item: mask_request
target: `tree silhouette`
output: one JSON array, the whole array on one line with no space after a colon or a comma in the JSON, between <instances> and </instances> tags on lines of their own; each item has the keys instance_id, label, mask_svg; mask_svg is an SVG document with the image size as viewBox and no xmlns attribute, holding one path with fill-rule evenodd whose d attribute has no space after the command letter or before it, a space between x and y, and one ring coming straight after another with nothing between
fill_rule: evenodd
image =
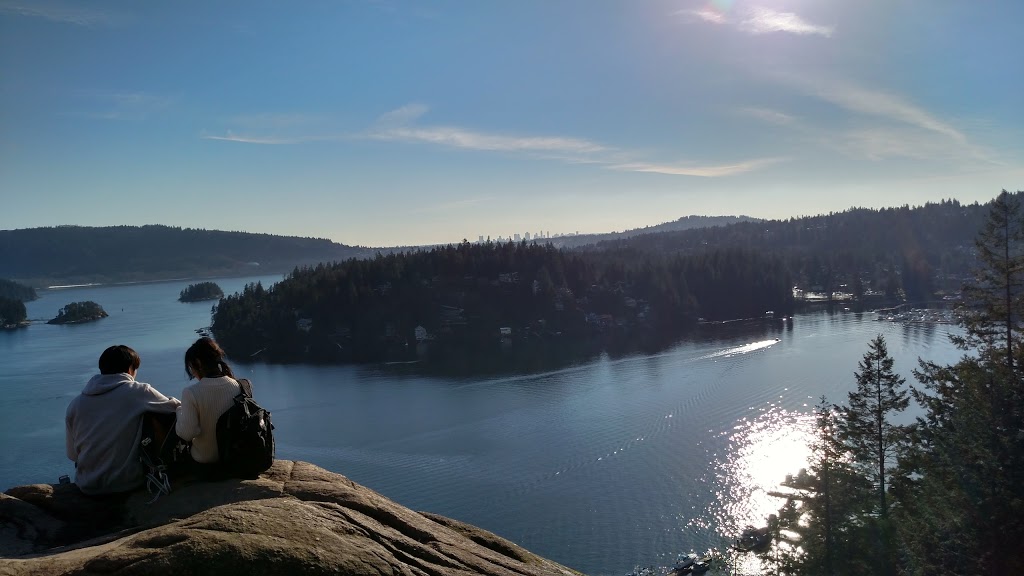
<instances>
[{"instance_id":1,"label":"tree silhouette","mask_svg":"<svg viewBox=\"0 0 1024 576\"><path fill-rule=\"evenodd\" d=\"M887 421L890 416L906 409L909 403L909 392L904 387L905 379L893 372L893 360L889 355L884 337L879 335L869 343L869 349L859 364L859 371L855 373L858 389L848 394L848 405L840 408L839 433L856 463L865 469L866 475L872 479L877 488L879 516L884 519L888 514L888 505L886 491L886 480L900 448L906 444L906 428Z\"/></svg>"},{"instance_id":2,"label":"tree silhouette","mask_svg":"<svg viewBox=\"0 0 1024 576\"><path fill-rule=\"evenodd\" d=\"M972 282L963 288L963 303L960 308L961 324L967 333L952 340L963 349L975 348L983 355L998 355L1009 369L1013 371L1015 351L1021 344L1021 328L1022 288L1024 284L1024 224L1021 219L1019 198L1004 190L993 202L987 218L975 242L978 261Z\"/></svg>"}]
</instances>

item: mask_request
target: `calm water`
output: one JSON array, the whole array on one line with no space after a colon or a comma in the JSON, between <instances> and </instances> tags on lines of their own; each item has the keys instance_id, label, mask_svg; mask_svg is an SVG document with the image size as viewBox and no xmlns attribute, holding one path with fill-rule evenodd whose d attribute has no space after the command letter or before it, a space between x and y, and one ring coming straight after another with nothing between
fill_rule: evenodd
<instances>
[{"instance_id":1,"label":"calm water","mask_svg":"<svg viewBox=\"0 0 1024 576\"><path fill-rule=\"evenodd\" d=\"M625 574L638 565L671 566L679 553L720 544L747 523L759 524L782 503L765 493L806 463L805 440L817 396L840 400L854 385L853 373L872 336L885 334L898 371L909 377L918 357L949 363L960 355L948 342L949 326L903 326L875 321L873 315L819 313L798 315L791 324L758 322L716 326L660 355L597 360L553 373L489 379L448 379L417 376L404 367L340 367L236 365L236 372L253 380L258 401L274 413L279 458L302 459L343 474L411 508L438 513L489 529L535 552L590 574ZM187 281L125 286L72 288L42 292L40 299L27 305L31 319L47 320L69 301L96 300L111 314L108 319L80 326L52 326L39 322L23 330L0 333L0 489L27 483L52 482L73 468L64 457L64 409L94 372L99 353L110 344L125 343L137 349L143 359L139 378L176 397L187 383L182 366L183 351L196 338L195 329L209 325L210 303L181 304L175 299ZM248 279L217 280L227 293L239 290Z\"/></svg>"}]
</instances>

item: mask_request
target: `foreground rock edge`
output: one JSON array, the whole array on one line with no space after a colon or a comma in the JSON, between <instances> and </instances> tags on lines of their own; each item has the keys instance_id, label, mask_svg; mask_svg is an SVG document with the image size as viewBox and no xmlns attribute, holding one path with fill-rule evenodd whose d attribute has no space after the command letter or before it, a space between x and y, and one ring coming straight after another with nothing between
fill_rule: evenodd
<instances>
[{"instance_id":1,"label":"foreground rock edge","mask_svg":"<svg viewBox=\"0 0 1024 576\"><path fill-rule=\"evenodd\" d=\"M0 499L0 574L15 576L34 574L112 574L116 575L218 573L272 574L285 573L373 575L383 574L434 575L479 574L510 575L574 575L580 573L541 557L487 531L436 514L414 512L344 477L305 462L279 461L257 480L230 480L181 486L154 503L148 504L149 495L142 491L121 499L97 500L84 496L72 485L34 485L11 488Z\"/></svg>"}]
</instances>

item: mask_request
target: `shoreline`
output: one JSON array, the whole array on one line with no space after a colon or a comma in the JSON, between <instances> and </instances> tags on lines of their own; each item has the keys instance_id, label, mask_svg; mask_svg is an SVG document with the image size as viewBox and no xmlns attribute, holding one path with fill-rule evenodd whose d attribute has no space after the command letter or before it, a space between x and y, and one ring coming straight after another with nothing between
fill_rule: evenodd
<instances>
[{"instance_id":1,"label":"shoreline","mask_svg":"<svg viewBox=\"0 0 1024 576\"><path fill-rule=\"evenodd\" d=\"M75 284L57 285L42 287L37 287L34 289L44 292L78 288L112 287L179 282L189 282L219 279L232 279L263 276L271 276L280 274L283 278L284 272L267 272L262 274L214 275L154 279L110 282L95 282Z\"/></svg>"}]
</instances>

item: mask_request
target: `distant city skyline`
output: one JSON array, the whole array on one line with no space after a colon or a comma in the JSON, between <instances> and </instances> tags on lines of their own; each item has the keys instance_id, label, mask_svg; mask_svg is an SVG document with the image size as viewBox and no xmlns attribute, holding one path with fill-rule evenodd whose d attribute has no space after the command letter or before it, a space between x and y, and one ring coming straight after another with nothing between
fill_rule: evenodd
<instances>
[{"instance_id":1,"label":"distant city skyline","mask_svg":"<svg viewBox=\"0 0 1024 576\"><path fill-rule=\"evenodd\" d=\"M1024 190L1024 51L1017 45L1024 1L998 0L980 5L953 0L882 2L786 0L696 0L516 2L503 3L377 0L282 3L142 3L126 1L0 0L0 230L72 224L92 226L152 224L326 238L356 246L426 245L541 230L602 233L650 226L689 215L740 215L776 219L863 207L879 208L955 198L963 202L987 201L1003 190Z\"/></svg>"},{"instance_id":2,"label":"distant city skyline","mask_svg":"<svg viewBox=\"0 0 1024 576\"><path fill-rule=\"evenodd\" d=\"M521 233L512 232L507 236L500 234L495 235L487 234L481 234L477 236L477 242L480 243L491 241L507 240L510 239L516 241L524 240L528 242L537 240L557 238L565 236L578 235L578 232L572 233L555 233L553 234L549 231L539 231L531 233L529 231Z\"/></svg>"}]
</instances>

